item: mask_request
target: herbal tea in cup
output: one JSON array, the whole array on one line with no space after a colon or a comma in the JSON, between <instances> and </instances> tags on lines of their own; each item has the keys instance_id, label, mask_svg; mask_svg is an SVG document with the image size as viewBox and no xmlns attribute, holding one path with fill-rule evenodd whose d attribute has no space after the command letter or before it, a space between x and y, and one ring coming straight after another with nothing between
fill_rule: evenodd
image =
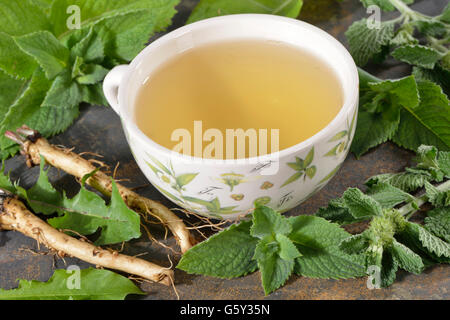
<instances>
[{"instance_id":1,"label":"herbal tea in cup","mask_svg":"<svg viewBox=\"0 0 450 320\"><path fill-rule=\"evenodd\" d=\"M347 50L334 38L318 28L301 21L272 15L245 14L216 17L189 24L160 37L148 46L128 65L116 66L104 79L104 92L107 99L120 116L125 134L136 162L150 182L166 197L184 209L209 217L221 219L234 219L250 213L256 205L267 205L281 212L291 209L322 188L338 171L348 152L355 130L358 105L358 75L356 65Z\"/></svg>"},{"instance_id":2,"label":"herbal tea in cup","mask_svg":"<svg viewBox=\"0 0 450 320\"><path fill-rule=\"evenodd\" d=\"M343 99L342 87L332 68L323 60L306 51L294 46L273 41L248 40L224 41L195 47L178 54L163 64L145 80L138 92L135 104L135 115L138 127L151 139L160 145L183 154L200 158L227 159L238 159L258 156L289 148L309 138L324 128L337 114L342 107Z\"/></svg>"}]
</instances>

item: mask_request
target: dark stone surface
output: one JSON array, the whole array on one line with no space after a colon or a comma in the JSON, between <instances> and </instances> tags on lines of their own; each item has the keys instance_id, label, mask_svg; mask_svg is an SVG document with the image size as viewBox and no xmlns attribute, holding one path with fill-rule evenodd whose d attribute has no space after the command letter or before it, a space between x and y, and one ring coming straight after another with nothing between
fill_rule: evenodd
<instances>
[{"instance_id":1,"label":"dark stone surface","mask_svg":"<svg viewBox=\"0 0 450 320\"><path fill-rule=\"evenodd\" d=\"M384 299L450 299L450 270L448 266L441 265L427 269L421 276L399 272L397 281L389 289L375 290L367 290L366 279L333 280L313 279L293 276L286 285L266 298L261 287L258 272L248 276L231 280L222 280L209 277L188 275L176 269L176 286L181 299ZM103 161L113 167L119 162L118 177L130 179L125 184L132 187L146 185L137 191L141 194L160 201L171 208L175 206L164 198L157 190L150 186L133 159L125 139L118 116L108 107L84 105L81 110L81 115L68 131L52 139L53 143L75 148L76 152L89 151L104 155ZM355 186L362 187L365 180L375 174L398 171L410 164L412 153L399 148L391 143L386 143L357 160L350 154L343 167L325 188L301 205L287 213L289 215L312 214L331 199L341 195L346 188ZM44 281L50 277L54 268L63 268L71 264L76 264L83 268L89 265L76 259L67 258L63 260L50 255L36 254L29 250L39 251L36 242L16 232L0 232L0 287L7 289L17 286L17 278L34 279ZM345 42L344 32L353 21L365 16L365 10L357 0L347 0L340 2L333 0L304 0L305 5L299 18L318 26ZM147 253L141 257L166 266L170 264L167 258L168 252L160 246L150 242L143 235L141 239L127 243L123 252L132 255ZM21 156L17 156L7 161L6 168L11 171L12 179L20 179L20 184L26 187L31 186L37 178L38 168L27 169ZM381 77L398 77L410 71L403 66L389 61L380 66L370 67L371 71ZM172 289L158 284L142 284L142 289L149 293L146 299L177 299ZM59 188L67 190L70 194L76 192L78 186L74 179L62 172L51 169L51 180ZM423 0L415 2L414 8L426 14L434 15L440 12L447 2L446 0ZM183 25L197 0L183 0L178 8L180 12L176 16L170 30ZM169 245L174 246L176 241L171 236L165 241L163 229L152 225L151 230L154 236ZM174 263L180 258L171 256ZM389 17L393 14L384 14L382 18Z\"/></svg>"}]
</instances>

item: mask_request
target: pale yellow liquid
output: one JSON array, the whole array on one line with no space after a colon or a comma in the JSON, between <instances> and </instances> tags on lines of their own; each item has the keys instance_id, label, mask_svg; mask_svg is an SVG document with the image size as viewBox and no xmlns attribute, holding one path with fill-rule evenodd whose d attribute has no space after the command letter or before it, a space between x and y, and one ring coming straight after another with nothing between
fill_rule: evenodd
<instances>
[{"instance_id":1,"label":"pale yellow liquid","mask_svg":"<svg viewBox=\"0 0 450 320\"><path fill-rule=\"evenodd\" d=\"M170 141L173 131L180 128L188 129L192 135L192 146L194 142L194 121L202 120L203 132L210 128L217 128L225 135L225 129L268 129L270 138L270 129L279 129L279 151L301 142L314 135L329 124L339 111L343 102L342 88L334 72L326 63L304 51L288 45L254 40L250 41L222 42L197 47L181 53L164 64L147 79L138 92L135 105L135 118L138 126L146 135L157 143L172 150L180 141ZM267 153L272 151L269 143ZM202 142L204 147L210 142Z\"/></svg>"}]
</instances>

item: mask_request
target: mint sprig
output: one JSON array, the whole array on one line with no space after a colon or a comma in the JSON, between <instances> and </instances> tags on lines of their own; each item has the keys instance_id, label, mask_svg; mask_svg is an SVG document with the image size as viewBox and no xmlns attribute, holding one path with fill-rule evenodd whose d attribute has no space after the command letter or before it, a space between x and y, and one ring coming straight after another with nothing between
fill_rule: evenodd
<instances>
[{"instance_id":1,"label":"mint sprig","mask_svg":"<svg viewBox=\"0 0 450 320\"><path fill-rule=\"evenodd\" d=\"M182 258L177 267L189 273L209 275L225 278L238 277L259 269L264 291L267 295L282 286L293 273L316 278L330 278L339 279L356 277L364 274L361 257L352 257L344 253L337 247L339 241L351 235L337 225L318 217L310 216L304 216L293 218L287 218L270 208L263 206L258 206L254 211L252 220L243 222L232 226L189 250Z\"/></svg>"}]
</instances>

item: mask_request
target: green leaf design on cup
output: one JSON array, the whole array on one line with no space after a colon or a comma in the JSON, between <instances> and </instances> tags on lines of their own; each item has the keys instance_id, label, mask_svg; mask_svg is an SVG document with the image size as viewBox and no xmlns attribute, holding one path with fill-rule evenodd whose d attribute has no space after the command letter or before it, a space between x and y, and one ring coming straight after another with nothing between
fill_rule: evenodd
<instances>
[{"instance_id":1,"label":"green leaf design on cup","mask_svg":"<svg viewBox=\"0 0 450 320\"><path fill-rule=\"evenodd\" d=\"M269 202L270 204L271 198L268 196L262 196L264 197L260 197L254 200L254 205L255 207L260 205L263 206L268 204Z\"/></svg>"},{"instance_id":2,"label":"green leaf design on cup","mask_svg":"<svg viewBox=\"0 0 450 320\"><path fill-rule=\"evenodd\" d=\"M305 181L307 176L311 180L315 175L317 171L317 166L311 165L314 159L314 148L313 146L304 159L300 159L302 158L296 157L296 162L287 163L288 166L296 171L298 171L286 180L280 188L285 186L303 177Z\"/></svg>"},{"instance_id":3,"label":"green leaf design on cup","mask_svg":"<svg viewBox=\"0 0 450 320\"><path fill-rule=\"evenodd\" d=\"M204 206L210 213L217 214L229 214L238 213L239 211L234 210L237 206L221 207L221 205L218 197L217 197L210 201L188 196L183 196L183 199L189 202L195 203Z\"/></svg>"},{"instance_id":4,"label":"green leaf design on cup","mask_svg":"<svg viewBox=\"0 0 450 320\"><path fill-rule=\"evenodd\" d=\"M347 124L348 130L344 130L338 133L329 140L328 141L328 142L332 142L339 141L339 143L335 145L332 149L327 152L327 153L323 155L327 157L332 156L336 156L342 153L348 149L350 145L350 136L353 129L356 117L357 112L355 112L353 116L350 126L347 118Z\"/></svg>"}]
</instances>

